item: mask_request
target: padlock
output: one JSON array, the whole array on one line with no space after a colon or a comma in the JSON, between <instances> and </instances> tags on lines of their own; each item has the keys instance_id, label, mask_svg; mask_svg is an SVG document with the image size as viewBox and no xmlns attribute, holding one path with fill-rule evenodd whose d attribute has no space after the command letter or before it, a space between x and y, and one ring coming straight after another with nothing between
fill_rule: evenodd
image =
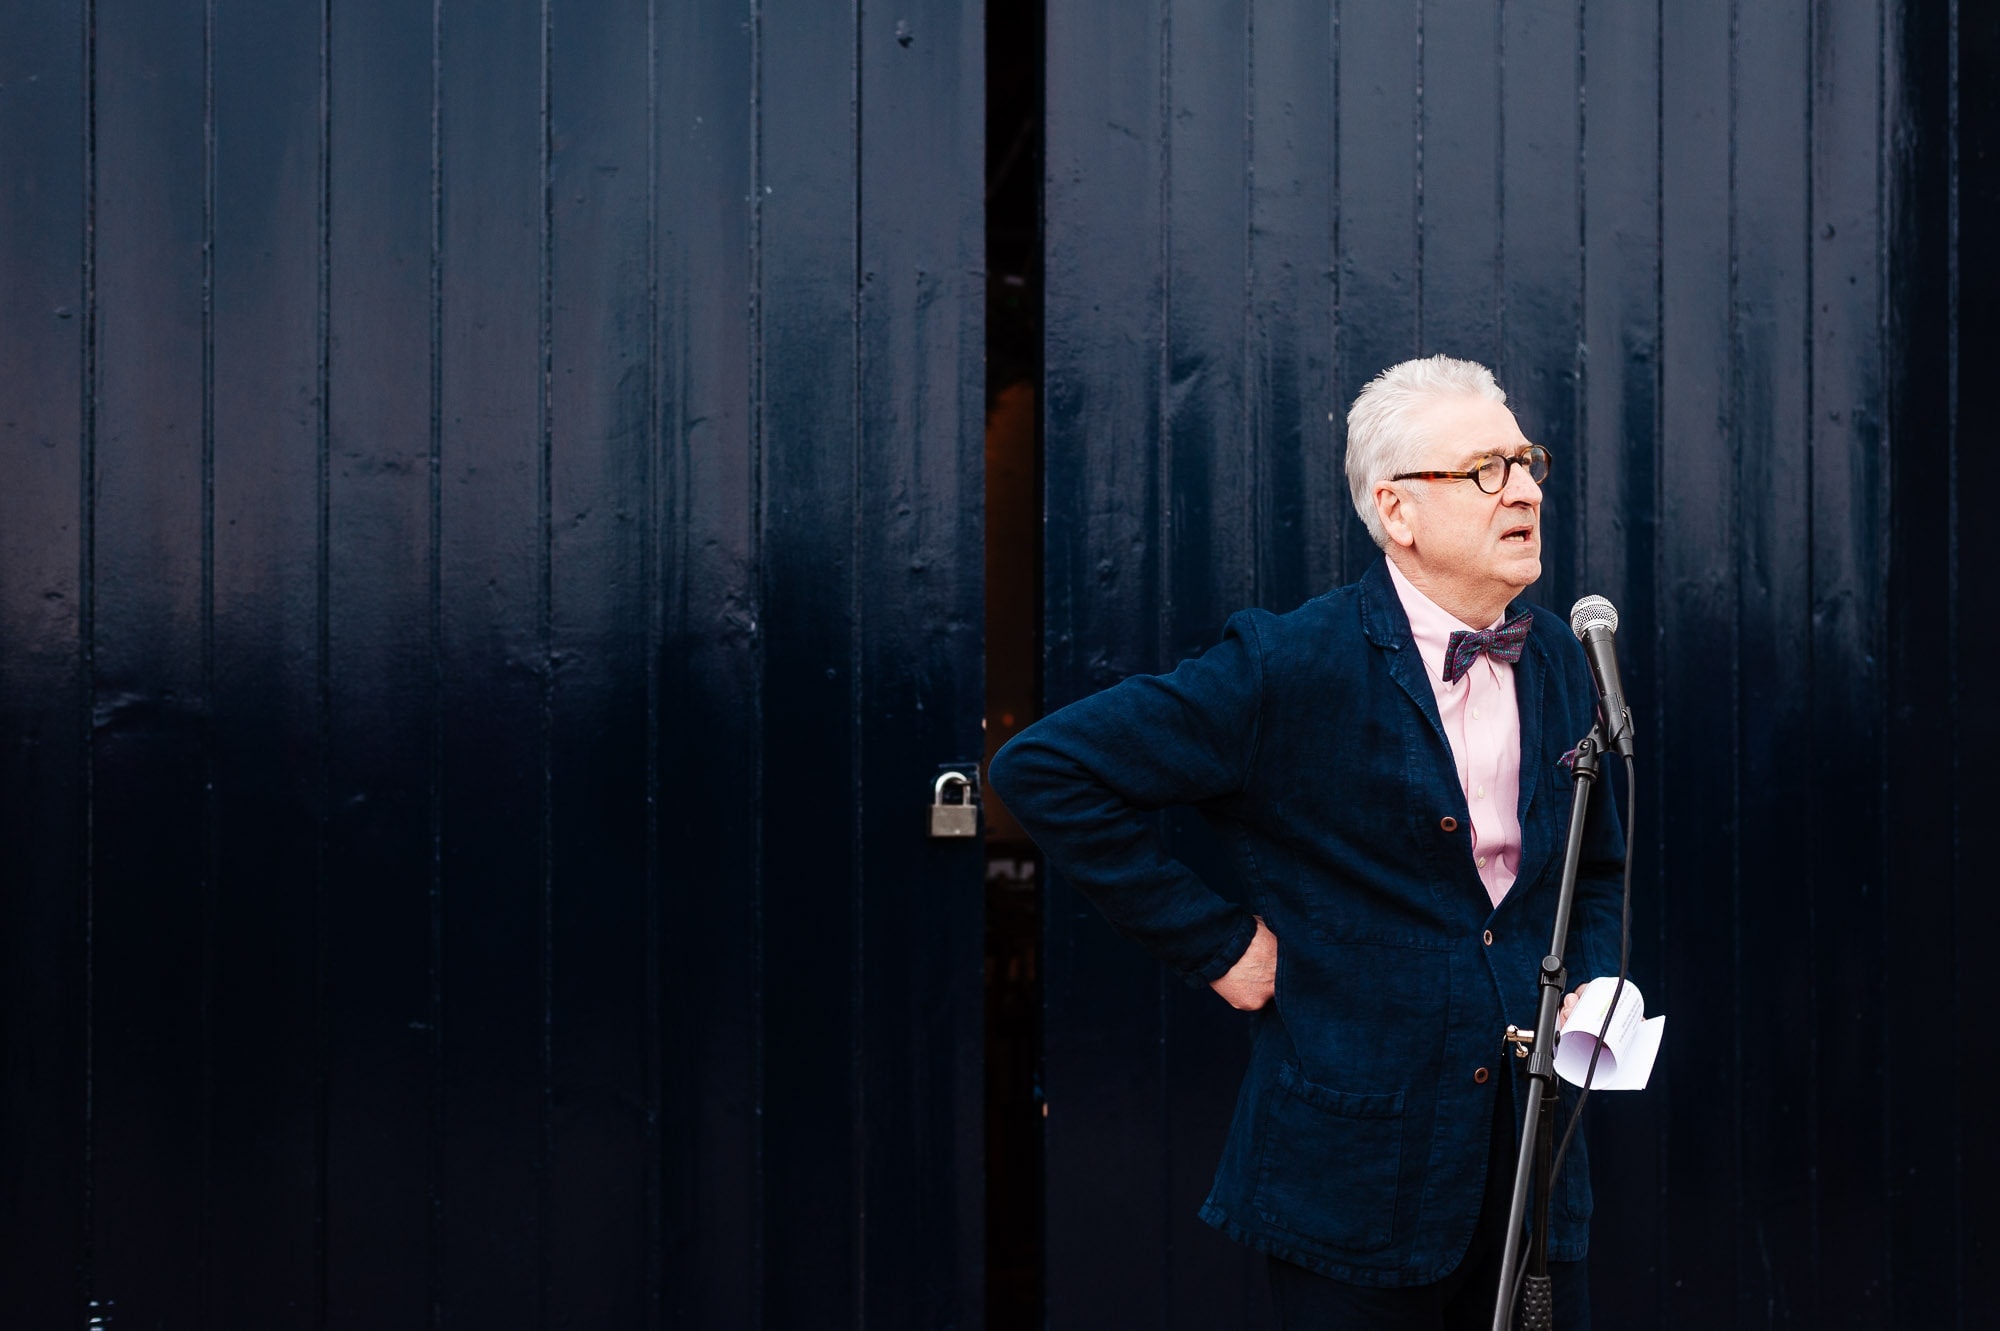
<instances>
[{"instance_id":1,"label":"padlock","mask_svg":"<svg viewBox=\"0 0 2000 1331\"><path fill-rule=\"evenodd\" d=\"M934 798L930 813L930 836L936 838L974 837L978 829L978 808L972 801L972 781L961 772L947 771L938 777L934 787ZM945 791L953 782L962 787L961 802L956 804L945 803Z\"/></svg>"}]
</instances>

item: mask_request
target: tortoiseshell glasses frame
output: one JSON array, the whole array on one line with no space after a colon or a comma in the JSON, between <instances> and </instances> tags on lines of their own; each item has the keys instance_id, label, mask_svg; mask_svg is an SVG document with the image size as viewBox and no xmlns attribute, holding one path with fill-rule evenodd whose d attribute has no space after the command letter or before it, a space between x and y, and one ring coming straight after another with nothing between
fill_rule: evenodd
<instances>
[{"instance_id":1,"label":"tortoiseshell glasses frame","mask_svg":"<svg viewBox=\"0 0 2000 1331\"><path fill-rule=\"evenodd\" d=\"M1498 494L1505 488L1511 466L1521 466L1537 485L1546 481L1552 467L1552 456L1545 446L1533 444L1516 456L1489 454L1479 456L1470 470L1429 470L1400 473L1388 478L1392 480L1416 479L1431 480L1473 480L1481 491L1488 494Z\"/></svg>"}]
</instances>

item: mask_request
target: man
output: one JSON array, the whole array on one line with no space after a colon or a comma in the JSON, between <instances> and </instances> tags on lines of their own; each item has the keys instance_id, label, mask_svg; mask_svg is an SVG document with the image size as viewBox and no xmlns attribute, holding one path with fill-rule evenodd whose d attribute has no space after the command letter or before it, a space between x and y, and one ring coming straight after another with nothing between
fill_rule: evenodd
<instances>
[{"instance_id":1,"label":"man","mask_svg":"<svg viewBox=\"0 0 2000 1331\"><path fill-rule=\"evenodd\" d=\"M1549 942L1574 788L1565 756L1592 725L1595 693L1585 658L1559 615L1512 602L1541 575L1541 513L1549 453L1526 439L1488 369L1442 356L1395 365L1363 388L1348 417L1347 475L1356 507L1385 554L1359 579L1282 616L1248 610L1231 617L1221 644L1163 676L1137 676L1044 718L995 755L990 778L1051 861L1124 933L1254 1017L1252 1055L1203 1219L1268 1256L1274 1305L1285 1328L1445 1328L1490 1326L1525 1085L1501 1039L1508 1023L1533 1028L1538 963ZM1622 842L1603 783L1593 795L1566 961L1578 979L1616 971ZM1559 1328L1582 1331L1589 1319L1583 1264L1591 1199L1582 1139L1575 1140L1554 1192L1550 1228ZM1245 902L1227 901L1164 850L1156 809L1196 805L1236 850Z\"/></svg>"}]
</instances>

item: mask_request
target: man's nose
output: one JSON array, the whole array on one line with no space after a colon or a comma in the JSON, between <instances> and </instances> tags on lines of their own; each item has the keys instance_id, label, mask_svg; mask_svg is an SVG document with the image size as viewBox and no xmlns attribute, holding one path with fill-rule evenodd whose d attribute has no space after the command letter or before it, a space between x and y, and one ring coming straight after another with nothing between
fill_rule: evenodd
<instances>
[{"instance_id":1,"label":"man's nose","mask_svg":"<svg viewBox=\"0 0 2000 1331\"><path fill-rule=\"evenodd\" d=\"M1502 501L1509 504L1530 503L1540 503L1542 496L1541 486L1535 482L1524 465L1508 466L1507 480L1502 492Z\"/></svg>"}]
</instances>

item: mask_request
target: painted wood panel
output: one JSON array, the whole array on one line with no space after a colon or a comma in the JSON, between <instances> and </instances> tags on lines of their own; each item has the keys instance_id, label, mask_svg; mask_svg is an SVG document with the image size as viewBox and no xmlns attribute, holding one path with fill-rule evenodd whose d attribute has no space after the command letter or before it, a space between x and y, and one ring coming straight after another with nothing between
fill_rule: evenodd
<instances>
[{"instance_id":1,"label":"painted wood panel","mask_svg":"<svg viewBox=\"0 0 2000 1331\"><path fill-rule=\"evenodd\" d=\"M1556 451L1541 602L1559 608L1592 591L1621 607L1624 678L1642 708L1633 971L1676 1030L1650 1093L1597 1102L1594 1288L1600 1325L1938 1326L1978 1320L1968 1257L1986 1238L1971 1198L1996 1180L1977 1124L1992 1083L1993 1036L1922 1021L1920 996L1963 993L1967 953L1939 946L1986 921L1962 819L1991 793L1967 691L1984 630L1974 551L1987 525L1965 520L1960 367L1993 344L1978 316L1992 276L1960 238L1990 193L1994 93L1970 80L1994 60L1991 19L1895 2L1645 5L1477 3L1191 6L1052 6L1048 95L1047 706L1206 647L1235 607L1285 608L1356 575L1375 554L1351 512L1340 473L1341 418L1365 379L1394 360L1444 350L1494 364L1526 429ZM1242 1024L1204 994L1175 992L1059 881L1048 913L1049 1323L1211 1326L1264 1325L1253 1267L1189 1223L1244 1061ZM1190 838L1188 857L1230 892L1227 864Z\"/></svg>"},{"instance_id":2,"label":"painted wood panel","mask_svg":"<svg viewBox=\"0 0 2000 1331\"><path fill-rule=\"evenodd\" d=\"M977 844L932 842L925 812L939 763L978 757L982 692L983 23L979 7L924 2L891 16L803 3L252 4L237 0L0 3L0 357L0 859L6 863L0 1306L10 1326L978 1326L983 1318L982 867Z\"/></svg>"}]
</instances>

